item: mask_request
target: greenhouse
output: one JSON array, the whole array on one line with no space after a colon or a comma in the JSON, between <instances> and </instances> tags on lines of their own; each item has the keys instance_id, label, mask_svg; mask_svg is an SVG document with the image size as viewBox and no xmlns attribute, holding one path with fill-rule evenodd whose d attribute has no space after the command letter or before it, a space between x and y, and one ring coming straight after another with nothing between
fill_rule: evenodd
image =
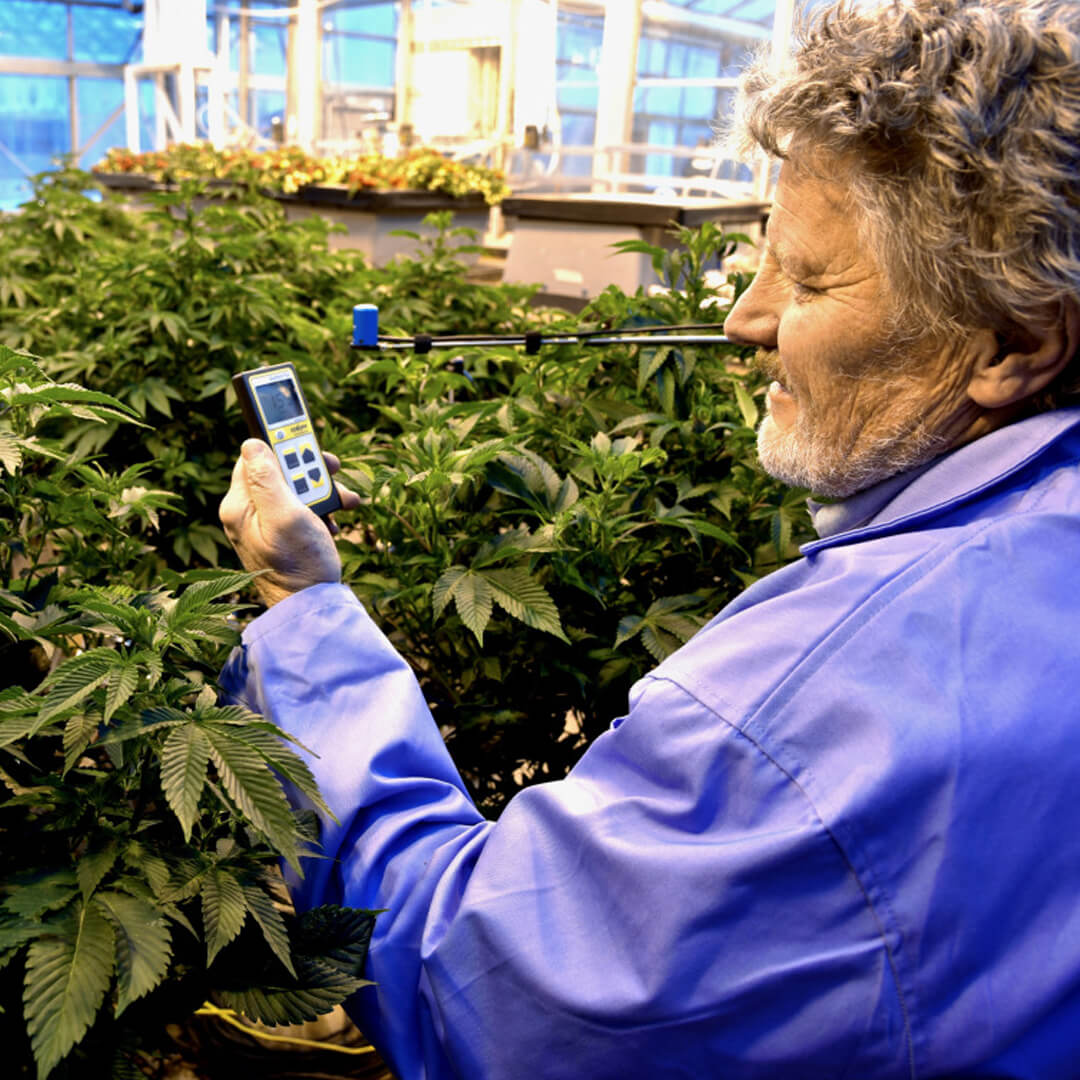
<instances>
[{"instance_id":1,"label":"greenhouse","mask_svg":"<svg viewBox=\"0 0 1080 1080\"><path fill-rule=\"evenodd\" d=\"M1080 757L1077 746L1080 609L1072 595L1080 542L1080 0L353 0L0 0L0 1023L8 1048L3 1080L515 1080L1080 1078Z\"/></svg>"}]
</instances>

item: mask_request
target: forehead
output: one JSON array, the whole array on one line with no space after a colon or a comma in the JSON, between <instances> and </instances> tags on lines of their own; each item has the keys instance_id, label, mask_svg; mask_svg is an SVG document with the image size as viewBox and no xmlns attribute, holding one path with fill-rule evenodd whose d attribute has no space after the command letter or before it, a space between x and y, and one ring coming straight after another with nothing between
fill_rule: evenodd
<instances>
[{"instance_id":1,"label":"forehead","mask_svg":"<svg viewBox=\"0 0 1080 1080\"><path fill-rule=\"evenodd\" d=\"M815 162L813 166L785 161L780 172L767 229L769 244L778 255L804 261L815 255L817 261L829 261L840 255L849 258L861 254L857 210L842 179L846 170L839 166L831 170L838 179L831 179L825 175L827 163Z\"/></svg>"}]
</instances>

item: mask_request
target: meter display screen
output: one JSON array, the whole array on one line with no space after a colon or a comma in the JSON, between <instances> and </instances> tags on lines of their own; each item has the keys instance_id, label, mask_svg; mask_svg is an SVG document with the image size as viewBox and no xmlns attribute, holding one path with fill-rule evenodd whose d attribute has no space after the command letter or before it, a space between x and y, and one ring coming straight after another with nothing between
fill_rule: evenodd
<instances>
[{"instance_id":1,"label":"meter display screen","mask_svg":"<svg viewBox=\"0 0 1080 1080\"><path fill-rule=\"evenodd\" d=\"M274 426L302 416L303 414L298 391L292 379L287 378L255 386L255 388L262 411L268 426Z\"/></svg>"}]
</instances>

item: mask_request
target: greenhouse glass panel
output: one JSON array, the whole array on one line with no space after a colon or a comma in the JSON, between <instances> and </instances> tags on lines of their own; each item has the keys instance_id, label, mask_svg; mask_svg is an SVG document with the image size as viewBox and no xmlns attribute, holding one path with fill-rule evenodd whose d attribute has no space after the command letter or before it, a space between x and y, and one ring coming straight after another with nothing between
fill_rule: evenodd
<instances>
[{"instance_id":1,"label":"greenhouse glass panel","mask_svg":"<svg viewBox=\"0 0 1080 1080\"><path fill-rule=\"evenodd\" d=\"M103 8L73 7L71 11L73 26L74 60L118 64L138 62L142 60L142 18L123 10L110 10Z\"/></svg>"},{"instance_id":2,"label":"greenhouse glass panel","mask_svg":"<svg viewBox=\"0 0 1080 1080\"><path fill-rule=\"evenodd\" d=\"M604 21L603 16L560 10L558 14L556 49L556 96L562 145L571 146L592 146L595 140L598 99L597 68L600 57ZM584 155L566 155L561 164L561 171L564 176L587 177L592 175L592 158Z\"/></svg>"},{"instance_id":3,"label":"greenhouse glass panel","mask_svg":"<svg viewBox=\"0 0 1080 1080\"><path fill-rule=\"evenodd\" d=\"M0 54L27 57L64 60L68 58L67 37L67 10L65 5L29 0L3 0L0 4Z\"/></svg>"},{"instance_id":4,"label":"greenhouse glass panel","mask_svg":"<svg viewBox=\"0 0 1080 1080\"><path fill-rule=\"evenodd\" d=\"M285 92L273 90L251 91L249 98L251 105L251 126L261 135L268 138L272 136L272 121L276 118L284 119L286 104Z\"/></svg>"},{"instance_id":5,"label":"greenhouse glass panel","mask_svg":"<svg viewBox=\"0 0 1080 1080\"><path fill-rule=\"evenodd\" d=\"M324 34L323 44L324 82L370 87L393 88L395 81L396 42L342 33Z\"/></svg>"},{"instance_id":6,"label":"greenhouse glass panel","mask_svg":"<svg viewBox=\"0 0 1080 1080\"><path fill-rule=\"evenodd\" d=\"M397 36L398 3L394 2L385 2L348 7L343 6L324 10L323 17L323 31L342 31L377 36Z\"/></svg>"},{"instance_id":7,"label":"greenhouse glass panel","mask_svg":"<svg viewBox=\"0 0 1080 1080\"><path fill-rule=\"evenodd\" d=\"M124 145L126 138L124 117L122 112L110 119L124 101L123 79L109 79L84 77L78 79L76 85L79 121L78 128L82 142L82 153L78 164L85 168L91 168L103 159L109 147Z\"/></svg>"},{"instance_id":8,"label":"greenhouse glass panel","mask_svg":"<svg viewBox=\"0 0 1080 1080\"><path fill-rule=\"evenodd\" d=\"M251 30L251 70L253 74L285 78L286 73L287 47L287 24L283 21L273 24L263 21L253 20Z\"/></svg>"},{"instance_id":9,"label":"greenhouse glass panel","mask_svg":"<svg viewBox=\"0 0 1080 1080\"><path fill-rule=\"evenodd\" d=\"M0 74L0 208L10 209L27 198L31 190L27 176L50 169L56 156L70 151L70 116L67 78Z\"/></svg>"}]
</instances>

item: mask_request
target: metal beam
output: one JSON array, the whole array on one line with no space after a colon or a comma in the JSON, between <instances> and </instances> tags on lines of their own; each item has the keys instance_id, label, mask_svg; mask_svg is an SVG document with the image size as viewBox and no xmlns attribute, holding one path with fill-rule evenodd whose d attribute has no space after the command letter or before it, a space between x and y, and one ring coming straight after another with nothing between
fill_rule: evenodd
<instances>
[{"instance_id":1,"label":"metal beam","mask_svg":"<svg viewBox=\"0 0 1080 1080\"><path fill-rule=\"evenodd\" d=\"M20 57L2 56L0 60L0 73L6 74L75 77L119 78L123 76L124 66L119 64L108 64L85 61L67 61Z\"/></svg>"},{"instance_id":2,"label":"metal beam","mask_svg":"<svg viewBox=\"0 0 1080 1080\"><path fill-rule=\"evenodd\" d=\"M83 146L76 151L75 159L77 165L86 153L107 130L113 122L118 119L125 109L126 102L122 101L108 117L89 138Z\"/></svg>"}]
</instances>

